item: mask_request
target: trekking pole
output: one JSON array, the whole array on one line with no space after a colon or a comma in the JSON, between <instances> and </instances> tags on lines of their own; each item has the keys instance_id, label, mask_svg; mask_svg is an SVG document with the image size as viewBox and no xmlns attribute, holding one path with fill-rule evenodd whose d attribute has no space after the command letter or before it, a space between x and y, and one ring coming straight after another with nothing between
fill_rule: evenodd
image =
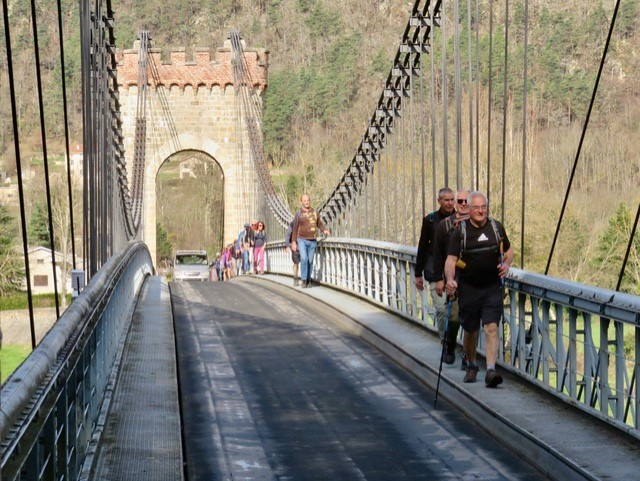
<instances>
[{"instance_id":1,"label":"trekking pole","mask_svg":"<svg viewBox=\"0 0 640 481\"><path fill-rule=\"evenodd\" d=\"M449 323L450 318L452 309L452 305L454 297L452 296L448 298L447 307L447 312L445 322L445 331L444 338L442 341L442 349L439 366L435 397L434 404L434 410L436 409L439 390L439 387L441 376L443 360L447 343L447 339Z\"/></svg>"}]
</instances>

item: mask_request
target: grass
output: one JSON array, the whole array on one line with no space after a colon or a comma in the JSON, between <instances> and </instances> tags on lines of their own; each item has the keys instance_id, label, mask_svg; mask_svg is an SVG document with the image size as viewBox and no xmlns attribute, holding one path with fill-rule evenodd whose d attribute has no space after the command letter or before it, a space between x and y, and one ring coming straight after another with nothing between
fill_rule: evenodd
<instances>
[{"instance_id":1,"label":"grass","mask_svg":"<svg viewBox=\"0 0 640 481\"><path fill-rule=\"evenodd\" d=\"M0 350L0 382L3 383L15 370L31 352L31 348L29 346L21 345L5 345Z\"/></svg>"},{"instance_id":2,"label":"grass","mask_svg":"<svg viewBox=\"0 0 640 481\"><path fill-rule=\"evenodd\" d=\"M0 297L0 311L5 310L28 309L27 292L16 292L11 294ZM33 307L36 308L55 307L55 298L54 294L41 294L32 296L33 303ZM67 294L67 305L70 305L71 301L71 294Z\"/></svg>"}]
</instances>

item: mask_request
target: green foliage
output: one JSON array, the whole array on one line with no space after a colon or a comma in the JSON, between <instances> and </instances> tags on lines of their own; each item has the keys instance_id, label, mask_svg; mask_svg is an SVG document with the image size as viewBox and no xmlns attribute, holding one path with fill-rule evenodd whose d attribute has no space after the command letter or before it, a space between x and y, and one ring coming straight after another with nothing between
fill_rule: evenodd
<instances>
[{"instance_id":1,"label":"green foliage","mask_svg":"<svg viewBox=\"0 0 640 481\"><path fill-rule=\"evenodd\" d=\"M19 256L14 249L14 242L17 232L17 228L13 218L9 215L5 206L0 205L0 298L1 298L20 288L24 274L24 268Z\"/></svg>"},{"instance_id":2,"label":"green foliage","mask_svg":"<svg viewBox=\"0 0 640 481\"><path fill-rule=\"evenodd\" d=\"M268 151L272 151L283 147L288 137L293 116L299 106L304 91L303 87L304 75L299 71L284 70L280 72L273 72L270 76L269 85L265 95L264 130L265 144Z\"/></svg>"},{"instance_id":3,"label":"green foliage","mask_svg":"<svg viewBox=\"0 0 640 481\"><path fill-rule=\"evenodd\" d=\"M48 225L48 219L47 214L43 205L39 203L35 205L29 220L28 231L29 242L31 245L48 246L50 245L50 235Z\"/></svg>"},{"instance_id":4,"label":"green foliage","mask_svg":"<svg viewBox=\"0 0 640 481\"><path fill-rule=\"evenodd\" d=\"M28 356L31 352L30 346L18 345L5 345L0 350L0 368L1 374L0 383L4 383L6 380Z\"/></svg>"},{"instance_id":5,"label":"green foliage","mask_svg":"<svg viewBox=\"0 0 640 481\"><path fill-rule=\"evenodd\" d=\"M556 105L564 108L563 114L571 119L583 116L586 112L595 75L590 71L574 69L568 64L568 60L575 57L581 32L577 28L574 19L556 12L552 13L545 8L540 16L541 27L549 33L540 50L535 50L531 65L538 65L537 93L551 105Z\"/></svg>"},{"instance_id":6,"label":"green foliage","mask_svg":"<svg viewBox=\"0 0 640 481\"><path fill-rule=\"evenodd\" d=\"M300 12L304 13L308 13L310 11L311 7L314 3L314 1L312 0L297 0L297 6Z\"/></svg>"},{"instance_id":7,"label":"green foliage","mask_svg":"<svg viewBox=\"0 0 640 481\"><path fill-rule=\"evenodd\" d=\"M309 92L308 102L309 114L314 118L320 119L326 125L334 125L339 119L339 114L348 108L356 93L359 75L357 63L358 48L361 38L359 33L355 33L341 38L332 45L326 55L326 62L322 69L316 72L308 86Z\"/></svg>"},{"instance_id":8,"label":"green foliage","mask_svg":"<svg viewBox=\"0 0 640 481\"><path fill-rule=\"evenodd\" d=\"M605 43L609 28L610 19L602 4L602 1L599 1L593 11L590 12L585 21L580 23L580 26L576 28L576 33L583 35L580 44L586 46L594 51L600 53Z\"/></svg>"},{"instance_id":9,"label":"green foliage","mask_svg":"<svg viewBox=\"0 0 640 481\"><path fill-rule=\"evenodd\" d=\"M172 250L173 248L166 229L162 223L157 222L156 232L157 236L156 245L156 265L163 265L163 261L170 263L172 259Z\"/></svg>"},{"instance_id":10,"label":"green foliage","mask_svg":"<svg viewBox=\"0 0 640 481\"><path fill-rule=\"evenodd\" d=\"M638 8L639 0L626 0L621 2L615 28L617 33L618 33L624 38L628 38L637 30L638 26L639 10Z\"/></svg>"},{"instance_id":11,"label":"green foliage","mask_svg":"<svg viewBox=\"0 0 640 481\"><path fill-rule=\"evenodd\" d=\"M290 206L292 206L292 210L295 210L299 204L299 198L302 193L303 188L302 179L295 175L288 175L285 182L286 194L287 199Z\"/></svg>"},{"instance_id":12,"label":"green foliage","mask_svg":"<svg viewBox=\"0 0 640 481\"><path fill-rule=\"evenodd\" d=\"M383 74L387 72L392 64L392 59L389 58L387 52L382 48L380 48L374 57L371 63L370 72L371 75L374 75L378 73L382 73Z\"/></svg>"},{"instance_id":13,"label":"green foliage","mask_svg":"<svg viewBox=\"0 0 640 481\"><path fill-rule=\"evenodd\" d=\"M343 29L342 20L339 12L323 7L322 3L318 2L306 20L306 24L309 30L309 33L312 39L317 42L319 40L333 37L339 34Z\"/></svg>"},{"instance_id":14,"label":"green foliage","mask_svg":"<svg viewBox=\"0 0 640 481\"><path fill-rule=\"evenodd\" d=\"M600 236L593 262L603 273L605 283L598 283L613 289L615 287L627 248L632 228L632 220L630 211L622 201L618 206L614 215L609 219L608 226ZM625 269L625 273L620 291L640 294L640 282L637 276L640 271L640 235L636 232L633 248Z\"/></svg>"}]
</instances>

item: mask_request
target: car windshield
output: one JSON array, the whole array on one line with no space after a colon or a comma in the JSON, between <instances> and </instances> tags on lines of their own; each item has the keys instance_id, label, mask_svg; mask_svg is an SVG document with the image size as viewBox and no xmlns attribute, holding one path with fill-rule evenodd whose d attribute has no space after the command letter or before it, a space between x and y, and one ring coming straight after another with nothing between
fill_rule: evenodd
<instances>
[{"instance_id":1,"label":"car windshield","mask_svg":"<svg viewBox=\"0 0 640 481\"><path fill-rule=\"evenodd\" d=\"M189 254L185 255L176 255L176 264L187 265L208 265L208 263L206 255L196 254Z\"/></svg>"}]
</instances>

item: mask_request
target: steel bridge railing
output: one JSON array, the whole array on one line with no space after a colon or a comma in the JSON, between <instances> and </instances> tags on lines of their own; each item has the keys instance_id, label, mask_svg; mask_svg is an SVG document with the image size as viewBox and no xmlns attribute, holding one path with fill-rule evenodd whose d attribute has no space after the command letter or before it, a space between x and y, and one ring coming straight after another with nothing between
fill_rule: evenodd
<instances>
[{"instance_id":1,"label":"steel bridge railing","mask_svg":"<svg viewBox=\"0 0 640 481\"><path fill-rule=\"evenodd\" d=\"M500 333L499 364L566 402L602 419L640 439L640 420L638 394L640 347L640 297L588 286L513 268L505 282L505 298L504 319ZM312 275L314 279L372 302L436 333L434 310L428 303L426 291L417 291L414 282L416 248L366 239L329 238L319 242ZM284 243L277 242L268 244L267 267L268 272L290 275L292 268L290 254L285 251Z\"/></svg>"},{"instance_id":2,"label":"steel bridge railing","mask_svg":"<svg viewBox=\"0 0 640 481\"><path fill-rule=\"evenodd\" d=\"M115 382L118 364L139 291L145 278L152 273L152 262L147 246L140 242L133 242L108 260L94 276L88 286L65 312L33 352L3 385L1 393L0 422L0 438L2 442L2 480L77 480L86 478L91 456L101 432L110 393Z\"/></svg>"}]
</instances>

